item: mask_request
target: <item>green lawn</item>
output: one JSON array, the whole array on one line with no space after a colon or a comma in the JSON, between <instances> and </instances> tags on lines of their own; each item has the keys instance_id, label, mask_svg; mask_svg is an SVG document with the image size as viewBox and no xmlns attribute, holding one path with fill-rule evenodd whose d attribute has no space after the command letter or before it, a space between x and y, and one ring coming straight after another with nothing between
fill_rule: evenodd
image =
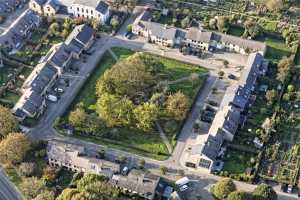
<instances>
[{"instance_id":1,"label":"green lawn","mask_svg":"<svg viewBox=\"0 0 300 200\"><path fill-rule=\"evenodd\" d=\"M245 171L247 167L251 167L251 165L250 161L251 157L255 158L255 155L253 155L249 153L244 152L231 149L228 149L224 160L225 162L222 171L226 171L230 173L231 174L243 174Z\"/></svg>"},{"instance_id":2,"label":"green lawn","mask_svg":"<svg viewBox=\"0 0 300 200\"><path fill-rule=\"evenodd\" d=\"M135 128L109 128L101 130L103 136L87 136L77 132L75 132L74 137L86 140L110 147L115 148L160 160L166 159L169 155L166 147L159 135L157 131L144 132ZM195 98L206 77L203 73L207 73L207 70L201 67L154 55L148 53L148 55L153 57L153 59L158 59L165 65L165 73L168 81L173 81L182 78L189 78L191 74L196 73L201 76L197 79L189 80L189 79L175 83L170 85L170 91L174 92L180 90L191 98L191 102ZM108 52L106 52L100 62L79 93L69 110L67 111L62 119L66 122L68 117L68 113L73 110L78 103L83 103L84 108L93 112L96 101L95 89L96 83L100 76L109 68L114 65L116 61L113 58ZM135 53L134 51L128 49L117 47L112 48L112 49L118 58L122 59L126 58ZM177 133L181 123L176 122L176 127L170 132L165 132L173 145L175 145L174 137ZM162 124L163 128L164 124Z\"/></svg>"},{"instance_id":3,"label":"green lawn","mask_svg":"<svg viewBox=\"0 0 300 200\"><path fill-rule=\"evenodd\" d=\"M271 60L273 61L277 61L281 59L282 57L287 56L287 57L291 55L293 53L291 48L286 45L284 40L279 38L271 37L270 36L265 38L265 41L268 47L267 50L266 54L266 58Z\"/></svg>"},{"instance_id":4,"label":"green lawn","mask_svg":"<svg viewBox=\"0 0 300 200\"><path fill-rule=\"evenodd\" d=\"M235 26L231 26L229 29L228 34L231 35L238 36L238 37L242 36L244 32L244 28Z\"/></svg>"}]
</instances>

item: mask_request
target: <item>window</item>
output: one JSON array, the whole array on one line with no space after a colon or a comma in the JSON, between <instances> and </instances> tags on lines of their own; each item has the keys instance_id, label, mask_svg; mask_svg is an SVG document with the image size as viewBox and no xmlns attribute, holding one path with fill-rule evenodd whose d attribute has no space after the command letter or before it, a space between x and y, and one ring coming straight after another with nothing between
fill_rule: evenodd
<instances>
[{"instance_id":1,"label":"window","mask_svg":"<svg viewBox=\"0 0 300 200\"><path fill-rule=\"evenodd\" d=\"M36 8L36 4L34 2L33 4L33 8Z\"/></svg>"},{"instance_id":2,"label":"window","mask_svg":"<svg viewBox=\"0 0 300 200\"><path fill-rule=\"evenodd\" d=\"M88 13L88 9L86 9L86 13Z\"/></svg>"},{"instance_id":3,"label":"window","mask_svg":"<svg viewBox=\"0 0 300 200\"><path fill-rule=\"evenodd\" d=\"M84 9L82 7L82 12L84 12Z\"/></svg>"},{"instance_id":4,"label":"window","mask_svg":"<svg viewBox=\"0 0 300 200\"><path fill-rule=\"evenodd\" d=\"M211 161L201 158L199 164L199 166L205 168L209 169L211 164Z\"/></svg>"},{"instance_id":5,"label":"window","mask_svg":"<svg viewBox=\"0 0 300 200\"><path fill-rule=\"evenodd\" d=\"M77 6L77 10L79 13L79 8Z\"/></svg>"},{"instance_id":6,"label":"window","mask_svg":"<svg viewBox=\"0 0 300 200\"><path fill-rule=\"evenodd\" d=\"M91 10L91 14L93 15L93 10Z\"/></svg>"}]
</instances>

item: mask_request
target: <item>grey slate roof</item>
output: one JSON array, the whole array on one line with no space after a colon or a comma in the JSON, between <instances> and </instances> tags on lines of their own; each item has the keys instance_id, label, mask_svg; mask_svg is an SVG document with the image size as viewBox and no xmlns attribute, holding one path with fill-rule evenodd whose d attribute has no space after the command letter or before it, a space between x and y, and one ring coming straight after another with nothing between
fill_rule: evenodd
<instances>
[{"instance_id":1,"label":"grey slate roof","mask_svg":"<svg viewBox=\"0 0 300 200\"><path fill-rule=\"evenodd\" d=\"M45 4L46 0L34 0L34 2L35 2L41 6Z\"/></svg>"},{"instance_id":2,"label":"grey slate roof","mask_svg":"<svg viewBox=\"0 0 300 200\"><path fill-rule=\"evenodd\" d=\"M104 15L105 14L106 14L109 8L109 5L105 2L102 0L98 3L98 4L96 8L97 11Z\"/></svg>"},{"instance_id":3,"label":"grey slate roof","mask_svg":"<svg viewBox=\"0 0 300 200\"><path fill-rule=\"evenodd\" d=\"M68 37L65 42L68 45L73 39L77 40L82 43L86 45L89 42L93 36L95 32L93 28L85 24L81 24L83 25L76 26L73 31L72 31Z\"/></svg>"},{"instance_id":4,"label":"grey slate roof","mask_svg":"<svg viewBox=\"0 0 300 200\"><path fill-rule=\"evenodd\" d=\"M38 112L39 108L42 106L44 99L40 95L33 91L29 96L25 98L26 100L22 108L33 115L37 112Z\"/></svg>"},{"instance_id":5,"label":"grey slate roof","mask_svg":"<svg viewBox=\"0 0 300 200\"><path fill-rule=\"evenodd\" d=\"M91 7L96 8L96 7L98 4L97 0L74 0L73 4L77 4L85 6L87 6Z\"/></svg>"},{"instance_id":6,"label":"grey slate roof","mask_svg":"<svg viewBox=\"0 0 300 200\"><path fill-rule=\"evenodd\" d=\"M146 29L151 31L151 34L157 37L169 40L174 40L176 37L177 29L173 27L169 27L158 23L153 22L149 22L143 21L142 24Z\"/></svg>"},{"instance_id":7,"label":"grey slate roof","mask_svg":"<svg viewBox=\"0 0 300 200\"><path fill-rule=\"evenodd\" d=\"M201 31L197 28L193 27L189 29L186 35L186 39L188 39L196 41L209 43L211 41L212 37L212 32Z\"/></svg>"},{"instance_id":8,"label":"grey slate roof","mask_svg":"<svg viewBox=\"0 0 300 200\"><path fill-rule=\"evenodd\" d=\"M56 65L60 67L63 67L64 63L67 61L70 56L70 55L71 54L66 51L67 49L65 44L63 44L57 48L54 54L51 58L50 61L54 63Z\"/></svg>"},{"instance_id":9,"label":"grey slate roof","mask_svg":"<svg viewBox=\"0 0 300 200\"><path fill-rule=\"evenodd\" d=\"M215 160L217 156L221 146L223 142L223 135L222 130L219 129L217 134L215 135L217 136L208 135L208 137L204 145L203 146L201 153L203 154L212 160Z\"/></svg>"},{"instance_id":10,"label":"grey slate roof","mask_svg":"<svg viewBox=\"0 0 300 200\"><path fill-rule=\"evenodd\" d=\"M53 67L48 64L46 64L46 66L42 68L42 69L32 82L31 85L32 90L38 93L41 93L49 83L56 74L57 73L57 69Z\"/></svg>"}]
</instances>

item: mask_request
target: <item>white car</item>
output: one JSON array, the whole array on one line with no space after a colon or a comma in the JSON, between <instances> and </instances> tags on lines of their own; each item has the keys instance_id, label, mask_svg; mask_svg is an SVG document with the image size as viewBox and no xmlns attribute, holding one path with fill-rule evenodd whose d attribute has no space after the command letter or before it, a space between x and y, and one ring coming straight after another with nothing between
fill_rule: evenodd
<instances>
[{"instance_id":1,"label":"white car","mask_svg":"<svg viewBox=\"0 0 300 200\"><path fill-rule=\"evenodd\" d=\"M59 93L63 93L65 91L61 88L54 88L54 91Z\"/></svg>"},{"instance_id":2,"label":"white car","mask_svg":"<svg viewBox=\"0 0 300 200\"><path fill-rule=\"evenodd\" d=\"M58 99L57 96L52 95L48 95L47 94L46 99L53 102L57 102Z\"/></svg>"},{"instance_id":3,"label":"white car","mask_svg":"<svg viewBox=\"0 0 300 200\"><path fill-rule=\"evenodd\" d=\"M185 191L189 188L188 187L187 185L184 185L179 188L181 192Z\"/></svg>"}]
</instances>

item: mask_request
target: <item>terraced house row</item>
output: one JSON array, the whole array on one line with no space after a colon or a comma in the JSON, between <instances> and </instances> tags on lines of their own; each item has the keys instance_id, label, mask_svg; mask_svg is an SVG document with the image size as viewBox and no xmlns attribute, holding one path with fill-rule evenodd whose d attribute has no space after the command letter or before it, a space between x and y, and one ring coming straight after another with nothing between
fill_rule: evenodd
<instances>
[{"instance_id":1,"label":"terraced house row","mask_svg":"<svg viewBox=\"0 0 300 200\"><path fill-rule=\"evenodd\" d=\"M74 59L78 59L83 51L89 49L93 43L94 39L94 30L87 25L80 25L75 27L71 34L68 37L65 42L54 45L49 51L46 56L41 59L39 63L34 69L24 83L22 87L22 95L19 100L13 108L13 112L20 121L23 121L26 117L32 118L36 118L40 116L44 111L46 107L45 96L47 92L53 85L56 81L65 71L69 66Z\"/></svg>"},{"instance_id":2,"label":"terraced house row","mask_svg":"<svg viewBox=\"0 0 300 200\"><path fill-rule=\"evenodd\" d=\"M266 49L266 44L264 43L246 39L217 32L208 31L201 28L192 27L187 30L174 27L154 22L152 22L152 15L150 11L146 10L134 21L132 29L133 33L147 38L149 42L152 42L163 46L172 47L178 46L185 45L191 48L199 49L209 51L222 50L231 51L243 54L247 54L253 52L259 52L264 56Z\"/></svg>"},{"instance_id":3,"label":"terraced house row","mask_svg":"<svg viewBox=\"0 0 300 200\"><path fill-rule=\"evenodd\" d=\"M264 59L263 54L256 52L249 55L247 63L237 84L233 84L227 88L224 96L207 135L204 136L200 135L197 137L196 144L192 147L190 156L186 162L186 165L198 169L202 171L211 172L216 170L218 165L223 161L219 160L224 152L223 145L225 141L232 141L239 127L245 122L248 110L255 101L255 97L256 81L259 76L265 75L268 67L268 61Z\"/></svg>"}]
</instances>

